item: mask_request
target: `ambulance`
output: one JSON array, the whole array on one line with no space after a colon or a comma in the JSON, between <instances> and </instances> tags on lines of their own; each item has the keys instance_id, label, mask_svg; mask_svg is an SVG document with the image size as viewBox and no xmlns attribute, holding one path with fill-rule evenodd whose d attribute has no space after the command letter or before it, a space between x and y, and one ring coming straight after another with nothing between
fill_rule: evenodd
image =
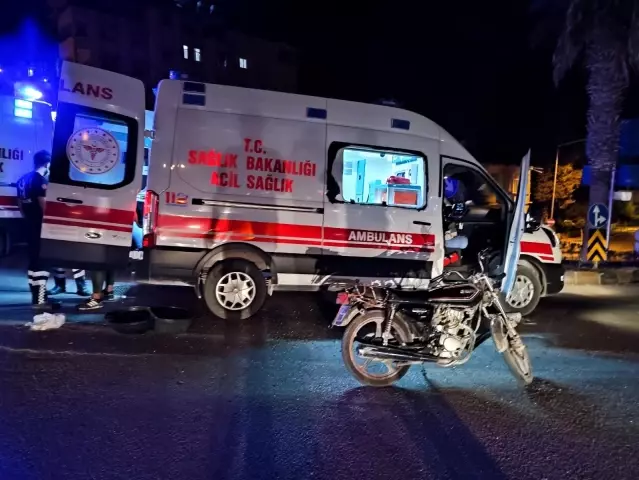
<instances>
[{"instance_id":1,"label":"ambulance","mask_svg":"<svg viewBox=\"0 0 639 480\"><path fill-rule=\"evenodd\" d=\"M29 100L13 95L0 95L0 256L4 256L9 254L13 245L23 242L21 215L17 207L15 182L22 176L33 169L33 154L42 149L50 150L53 133L52 109L50 104L42 102Z\"/></svg>"},{"instance_id":2,"label":"ambulance","mask_svg":"<svg viewBox=\"0 0 639 480\"><path fill-rule=\"evenodd\" d=\"M62 67L50 182L42 235L42 258L52 264L90 268L128 268L136 196L141 186L145 136L151 140L144 210L144 269L146 282L191 285L213 314L224 319L246 319L257 313L274 289L317 289L343 282L376 282L406 288L423 288L446 268L473 268L477 251L489 246L498 252L500 265L515 276L509 303L514 310L530 312L541 296L556 293L564 287L559 242L552 231L539 227L523 228L523 199L513 201L453 137L428 118L392 107L178 80L163 80L157 89L153 127L145 132L145 90L141 81L118 74L67 62ZM468 240L457 264L446 266L446 237L463 236ZM463 215L451 223L450 208L463 208ZM529 172L526 159L521 172Z\"/></svg>"}]
</instances>

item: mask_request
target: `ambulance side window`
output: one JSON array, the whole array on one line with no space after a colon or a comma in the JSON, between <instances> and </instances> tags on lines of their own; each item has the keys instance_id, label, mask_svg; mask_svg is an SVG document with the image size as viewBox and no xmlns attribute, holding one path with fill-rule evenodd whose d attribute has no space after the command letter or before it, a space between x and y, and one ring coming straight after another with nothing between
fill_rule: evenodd
<instances>
[{"instance_id":1,"label":"ambulance side window","mask_svg":"<svg viewBox=\"0 0 639 480\"><path fill-rule=\"evenodd\" d=\"M98 109L61 102L58 107L55 130L57 142L53 144L51 173L50 180L56 183L111 190L120 188L131 183L135 177L138 130L138 122L130 117Z\"/></svg>"},{"instance_id":2,"label":"ambulance side window","mask_svg":"<svg viewBox=\"0 0 639 480\"><path fill-rule=\"evenodd\" d=\"M346 146L337 151L335 157L332 161L331 176L328 187L328 196L331 201L365 205L393 206L419 209L425 207L426 197L426 157L415 152L403 152L392 149L381 149L376 147Z\"/></svg>"}]
</instances>

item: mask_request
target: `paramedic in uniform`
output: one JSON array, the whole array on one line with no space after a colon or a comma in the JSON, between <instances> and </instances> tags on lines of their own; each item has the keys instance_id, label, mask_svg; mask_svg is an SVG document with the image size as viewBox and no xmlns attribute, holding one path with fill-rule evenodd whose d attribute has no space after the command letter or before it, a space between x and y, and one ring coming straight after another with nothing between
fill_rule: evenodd
<instances>
[{"instance_id":1,"label":"paramedic in uniform","mask_svg":"<svg viewBox=\"0 0 639 480\"><path fill-rule=\"evenodd\" d=\"M51 160L50 154L45 150L37 152L34 156L34 170L21 177L16 183L18 204L21 213L25 221L29 260L28 271L28 278L32 296L32 305L36 308L44 309L53 307L47 301L46 285L50 273L42 268L39 261L40 237L44 211L46 190L48 182L47 177Z\"/></svg>"}]
</instances>

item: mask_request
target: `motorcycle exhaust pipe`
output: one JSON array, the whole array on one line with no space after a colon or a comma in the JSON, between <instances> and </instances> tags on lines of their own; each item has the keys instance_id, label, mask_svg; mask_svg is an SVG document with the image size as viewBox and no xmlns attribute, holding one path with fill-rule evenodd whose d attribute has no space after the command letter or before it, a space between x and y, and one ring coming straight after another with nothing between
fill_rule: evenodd
<instances>
[{"instance_id":1,"label":"motorcycle exhaust pipe","mask_svg":"<svg viewBox=\"0 0 639 480\"><path fill-rule=\"evenodd\" d=\"M436 362L439 358L432 355L416 352L411 352L401 348L388 346L379 346L361 345L356 348L357 354L365 358L369 358L377 360L387 360L407 362Z\"/></svg>"}]
</instances>

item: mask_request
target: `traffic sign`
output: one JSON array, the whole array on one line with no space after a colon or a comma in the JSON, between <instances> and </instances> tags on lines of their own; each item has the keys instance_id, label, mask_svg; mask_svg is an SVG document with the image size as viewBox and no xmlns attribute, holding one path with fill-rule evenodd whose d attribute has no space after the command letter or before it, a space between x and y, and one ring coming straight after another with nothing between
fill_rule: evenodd
<instances>
[{"instance_id":1,"label":"traffic sign","mask_svg":"<svg viewBox=\"0 0 639 480\"><path fill-rule=\"evenodd\" d=\"M607 244L605 230L601 229L594 229L589 231L587 260L592 262L607 261Z\"/></svg>"},{"instance_id":2,"label":"traffic sign","mask_svg":"<svg viewBox=\"0 0 639 480\"><path fill-rule=\"evenodd\" d=\"M590 206L588 213L588 222L591 227L596 229L605 228L609 220L609 212L607 207L604 204L598 203Z\"/></svg>"}]
</instances>

